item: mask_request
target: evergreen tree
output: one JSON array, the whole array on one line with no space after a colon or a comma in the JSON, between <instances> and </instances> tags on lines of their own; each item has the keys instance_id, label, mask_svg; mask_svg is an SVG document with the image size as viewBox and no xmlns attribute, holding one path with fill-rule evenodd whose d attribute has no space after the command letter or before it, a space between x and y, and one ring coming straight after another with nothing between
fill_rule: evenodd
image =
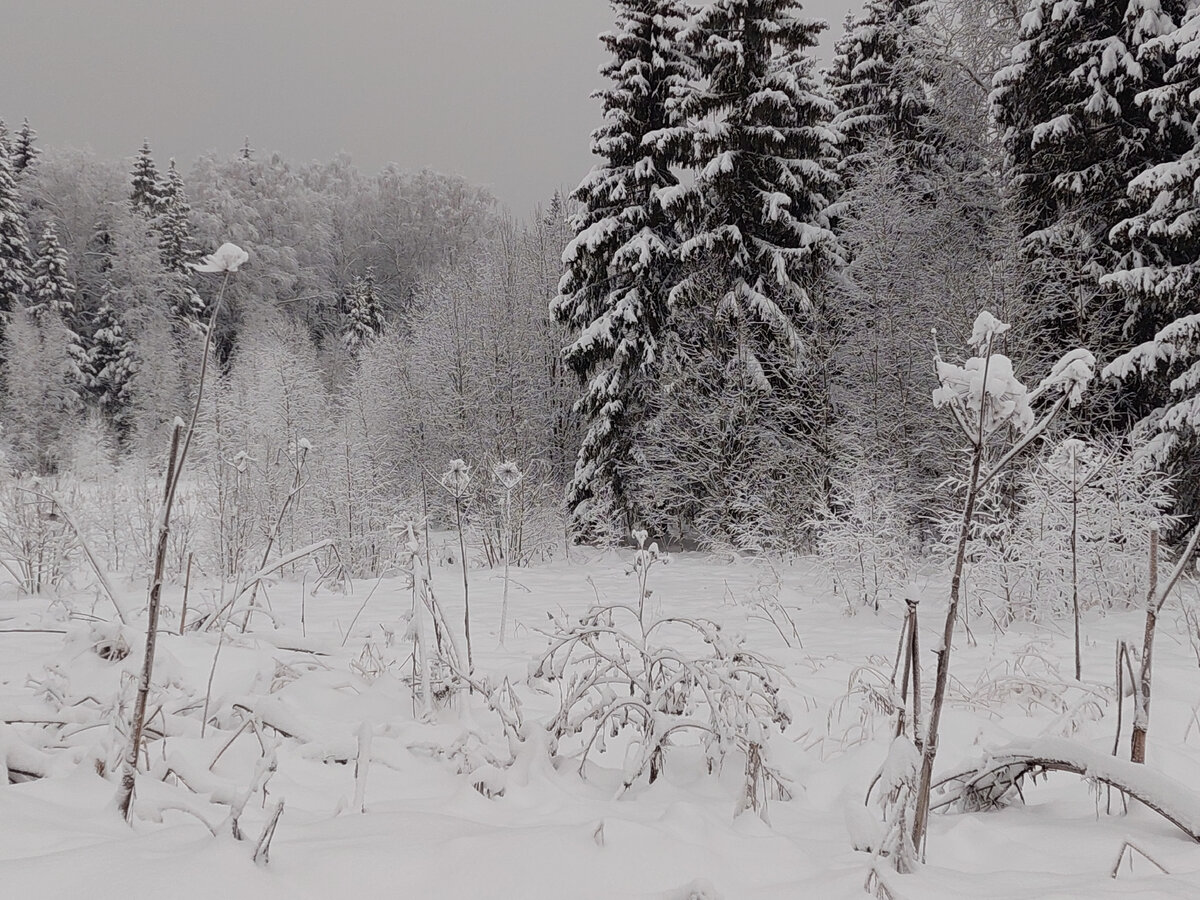
<instances>
[{"instance_id":1,"label":"evergreen tree","mask_svg":"<svg viewBox=\"0 0 1200 900\"><path fill-rule=\"evenodd\" d=\"M131 174L131 189L130 201L132 208L148 218L152 218L158 215L162 207L163 195L162 186L157 169L153 161L148 141L144 141L142 148L138 152Z\"/></svg>"},{"instance_id":2,"label":"evergreen tree","mask_svg":"<svg viewBox=\"0 0 1200 900\"><path fill-rule=\"evenodd\" d=\"M1067 3L1037 0L1023 21L1021 35L1010 64L997 74L992 98L994 117L1001 128L1011 180L1011 201L1022 231L1022 252L1029 265L1026 293L1047 360L1076 345L1091 346L1102 356L1118 352L1146 336L1146 325L1128 317L1118 293L1100 284L1100 276L1119 265L1123 254L1111 241L1110 230L1134 212L1125 190L1130 180L1181 140L1182 130L1171 123L1153 124L1147 108L1135 102L1138 94L1161 84L1167 59L1139 53L1146 43L1171 31L1188 4L1183 0L1134 0L1120 4L1096 0ZM1145 398L1127 395L1113 411L1098 414L1096 424L1117 424L1145 413Z\"/></svg>"},{"instance_id":3,"label":"evergreen tree","mask_svg":"<svg viewBox=\"0 0 1200 900\"><path fill-rule=\"evenodd\" d=\"M816 46L822 25L793 17L798 0L720 0L698 11L680 35L698 61L702 80L682 103L692 124L690 134L696 177L693 185L676 191L672 208L678 212L687 237L680 252L690 271L672 290L672 301L686 305L694 289L706 292L713 277L721 280L717 313L738 327L738 353L751 379L769 389L769 369L788 372L806 349L801 327L814 311L810 291L837 257L838 247L824 215L839 183L830 166L834 156L828 127L834 105L818 92L805 50Z\"/></svg>"},{"instance_id":4,"label":"evergreen tree","mask_svg":"<svg viewBox=\"0 0 1200 900\"><path fill-rule=\"evenodd\" d=\"M1163 85L1138 98L1157 127L1170 132L1181 122L1188 134L1182 151L1168 156L1131 180L1129 196L1137 211L1113 230L1113 242L1125 252L1118 269L1104 278L1120 290L1130 317L1143 335L1153 335L1113 363L1105 373L1125 380L1125 387L1153 400L1153 408L1142 425L1158 436L1150 445L1157 462L1176 474L1183 508L1192 513L1200 511L1200 486L1194 476L1200 461L1200 200L1194 189L1200 174L1200 10L1192 9L1178 29L1146 45L1142 59L1174 60Z\"/></svg>"},{"instance_id":5,"label":"evergreen tree","mask_svg":"<svg viewBox=\"0 0 1200 900\"><path fill-rule=\"evenodd\" d=\"M44 340L50 339L52 345L61 349L65 358L66 383L72 396L78 398L88 385L88 362L83 340L75 329L76 307L75 300L76 288L68 273L66 255L58 240L53 224L46 222L32 269L33 277L29 309Z\"/></svg>"},{"instance_id":6,"label":"evergreen tree","mask_svg":"<svg viewBox=\"0 0 1200 900\"><path fill-rule=\"evenodd\" d=\"M384 323L381 305L375 287L375 276L373 268L368 267L364 275L354 277L346 299L346 319L343 341L346 348L352 353L357 353L363 346L383 333Z\"/></svg>"},{"instance_id":7,"label":"evergreen tree","mask_svg":"<svg viewBox=\"0 0 1200 900\"><path fill-rule=\"evenodd\" d=\"M847 16L843 35L836 44L834 58L826 74L829 91L839 110L833 124L839 135L839 153L843 175L850 175L873 140L887 138L909 171L926 171L937 165L941 142L925 89L931 77L930 66L931 53L923 27L931 0L870 0L859 17Z\"/></svg>"},{"instance_id":8,"label":"evergreen tree","mask_svg":"<svg viewBox=\"0 0 1200 900\"><path fill-rule=\"evenodd\" d=\"M9 159L4 147L0 144L0 339L2 339L5 314L25 305L31 287L30 259L27 234Z\"/></svg>"},{"instance_id":9,"label":"evergreen tree","mask_svg":"<svg viewBox=\"0 0 1200 900\"><path fill-rule=\"evenodd\" d=\"M47 222L38 245L32 271L32 286L29 297L29 310L40 323L47 317L56 317L68 324L75 309L74 301L75 287L68 274L66 255L58 241L53 225Z\"/></svg>"},{"instance_id":10,"label":"evergreen tree","mask_svg":"<svg viewBox=\"0 0 1200 900\"><path fill-rule=\"evenodd\" d=\"M31 127L26 117L12 144L10 155L14 173L21 173L33 163L37 156L41 154L41 150L34 145L38 133Z\"/></svg>"},{"instance_id":11,"label":"evergreen tree","mask_svg":"<svg viewBox=\"0 0 1200 900\"><path fill-rule=\"evenodd\" d=\"M592 134L592 152L602 159L572 195L584 206L571 222L575 235L563 252L565 271L552 307L555 316L572 330L574 338L564 351L564 360L585 385L576 407L586 427L566 501L581 530L593 516L607 516L605 499L630 523L640 514L617 465L631 454L635 426L645 414L646 394L654 389L662 332L668 325L667 294L676 269L677 241L673 220L663 209L661 193L679 184L672 168L676 154L671 142L675 120L670 107L688 80L688 65L674 44L675 30L683 20L679 0L615 0L616 28L599 38L612 56L601 72L611 83L599 93L606 123Z\"/></svg>"},{"instance_id":12,"label":"evergreen tree","mask_svg":"<svg viewBox=\"0 0 1200 900\"><path fill-rule=\"evenodd\" d=\"M95 330L87 351L84 374L87 386L103 411L119 424L123 422L131 400L131 383L137 367L132 344L127 337L107 295L96 315Z\"/></svg>"},{"instance_id":13,"label":"evergreen tree","mask_svg":"<svg viewBox=\"0 0 1200 900\"><path fill-rule=\"evenodd\" d=\"M3 119L0 119L0 151L6 155L11 155L11 149L10 137L7 125Z\"/></svg>"},{"instance_id":14,"label":"evergreen tree","mask_svg":"<svg viewBox=\"0 0 1200 900\"><path fill-rule=\"evenodd\" d=\"M1200 172L1200 10L1192 10L1178 29L1146 44L1141 57L1146 64L1160 66L1173 60L1162 85L1148 90L1137 100L1161 135L1156 163L1135 174L1129 183L1128 196L1132 214L1113 229L1111 235L1115 248L1123 254L1104 281L1121 288L1131 320L1139 325L1143 337L1180 315L1196 311L1200 286L1200 201L1193 189Z\"/></svg>"},{"instance_id":15,"label":"evergreen tree","mask_svg":"<svg viewBox=\"0 0 1200 900\"><path fill-rule=\"evenodd\" d=\"M808 54L824 25L796 18L797 0L721 0L697 10L679 36L698 64L700 79L680 104L687 117L696 174L694 184L676 189L671 207L679 216L686 238L679 250L687 271L669 294L680 333L676 391L700 415L694 437L709 442L709 454L725 459L722 487L729 500L726 531L736 538L746 518L739 510L778 491L781 458L810 459L828 406L819 375L823 322L813 291L841 253L828 222L828 207L838 188L830 127L835 105L817 91ZM736 459L756 460L757 481L747 483L748 471L733 464ZM674 414L665 407L664 422Z\"/></svg>"},{"instance_id":16,"label":"evergreen tree","mask_svg":"<svg viewBox=\"0 0 1200 900\"><path fill-rule=\"evenodd\" d=\"M192 285L193 264L198 256L192 244L189 218L191 210L175 161L171 158L166 178L161 190L160 212L155 220L155 229L159 235L158 246L163 265L176 284L173 293L172 314L181 319L203 319L206 305Z\"/></svg>"}]
</instances>

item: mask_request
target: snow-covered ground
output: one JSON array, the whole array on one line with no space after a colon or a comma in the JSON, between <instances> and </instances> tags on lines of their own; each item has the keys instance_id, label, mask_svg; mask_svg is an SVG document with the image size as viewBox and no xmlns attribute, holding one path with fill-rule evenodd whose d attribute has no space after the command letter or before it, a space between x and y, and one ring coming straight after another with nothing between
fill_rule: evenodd
<instances>
[{"instance_id":1,"label":"snow-covered ground","mask_svg":"<svg viewBox=\"0 0 1200 900\"><path fill-rule=\"evenodd\" d=\"M902 620L901 604L850 615L818 563L723 562L702 554L680 554L651 572L652 611L709 617L782 666L792 723L771 748L775 763L792 782L793 799L734 816L743 773L740 762L710 776L694 747L672 749L661 778L618 795L620 758L579 775L577 762L549 756L542 727L530 727L509 769L496 766L510 749L497 716L478 695L459 694L423 722L413 698L404 622L413 598L404 578L356 582L352 594L288 580L268 586L272 614L222 642L212 684L209 728L200 735L201 709L218 644L216 632L161 635L147 772L138 777L138 819L130 829L115 812L116 779L97 774L97 757L112 767L126 713L114 711L115 697L129 699L142 656L135 626L123 633L132 651L122 659L104 658L102 637L122 638L114 626L67 619L67 607L113 617L104 597L55 602L0 593L0 713L0 754L13 770L42 770L48 776L0 788L0 898L329 898L371 896L438 898L708 898L861 897L872 856L853 847L868 785L885 758L892 724L871 698L890 678ZM1123 811L1121 800L1070 774L1024 785L1025 804L991 812L934 815L925 867L889 882L897 898L1200 897L1200 845L1146 809ZM1119 637L1140 638L1143 616L1133 611L1085 618L1084 681L1074 683L1069 626L1017 624L1002 632L973 614L958 639L937 768L947 771L1013 739L1068 736L1110 753L1115 730L1114 645ZM497 686L507 678L525 723L544 723L557 708L557 696L528 676L547 644L548 613L577 616L597 601L637 601L628 552L572 549L570 559L512 572L510 635L500 648L500 570L472 569L470 587L476 675ZM1157 647L1149 764L1193 785L1200 758L1200 669L1176 598L1162 620ZM265 749L275 748L277 767L240 817L248 841L235 841L221 826L228 807L202 798L235 799L253 783ZM933 577L921 602L923 663L931 674L945 591ZM454 627L462 624L461 572L435 563L432 584ZM250 860L261 829L278 800L285 801L266 866ZM802 641L767 619L757 599L786 608ZM215 589L192 585L190 618L214 607ZM1166 875L1137 853L1110 874L1127 839L1168 871ZM124 583L131 608L144 596L144 585ZM182 588L172 585L165 602L178 611Z\"/></svg>"}]
</instances>

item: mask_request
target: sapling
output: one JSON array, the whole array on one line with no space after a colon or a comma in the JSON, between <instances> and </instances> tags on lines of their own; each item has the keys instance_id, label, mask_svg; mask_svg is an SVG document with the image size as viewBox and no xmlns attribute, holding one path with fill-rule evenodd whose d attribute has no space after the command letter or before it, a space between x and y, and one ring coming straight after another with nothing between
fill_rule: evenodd
<instances>
[{"instance_id":1,"label":"sapling","mask_svg":"<svg viewBox=\"0 0 1200 900\"><path fill-rule=\"evenodd\" d=\"M1004 624L1021 617L1033 620L1060 612L1071 618L1077 601L1081 614L1090 604L1108 607L1140 605L1145 597L1145 568L1150 528L1175 529L1180 520L1167 512L1173 500L1169 477L1155 467L1140 441L1124 441L1107 446L1070 440L1043 453L1041 461L1023 467L1025 471L1016 478L1015 488L1023 500L1016 511L994 510L995 521L981 526L981 510L977 508L973 539L968 551L973 561L971 573L979 594L996 593L1004 604L996 616Z\"/></svg>"},{"instance_id":2,"label":"sapling","mask_svg":"<svg viewBox=\"0 0 1200 900\"><path fill-rule=\"evenodd\" d=\"M279 509L275 520L270 528L259 569L264 569L280 533L287 513L304 485L304 472L308 454L312 448L310 443L305 439L299 439L287 455L293 466L293 480L289 491ZM251 616L254 611L259 582L255 579L249 598L245 615L241 624L241 632L245 633L249 625Z\"/></svg>"},{"instance_id":3,"label":"sapling","mask_svg":"<svg viewBox=\"0 0 1200 900\"><path fill-rule=\"evenodd\" d=\"M502 604L499 637L499 642L502 647L505 643L509 592L509 576L510 558L514 549L514 539L512 519L512 494L523 478L523 474L515 463L507 461L497 465L493 473L503 488L502 514L504 535L503 558L504 564Z\"/></svg>"},{"instance_id":4,"label":"sapling","mask_svg":"<svg viewBox=\"0 0 1200 900\"><path fill-rule=\"evenodd\" d=\"M456 516L455 521L460 548L460 560L464 591L464 626L468 673L473 672L473 661L470 625L469 590L467 562L462 517L462 507L470 482L470 468L463 459L452 459L448 470L441 477L441 484L454 498Z\"/></svg>"},{"instance_id":5,"label":"sapling","mask_svg":"<svg viewBox=\"0 0 1200 900\"><path fill-rule=\"evenodd\" d=\"M1079 511L1081 495L1101 474L1113 457L1097 461L1091 448L1083 441L1072 439L1063 443L1052 458L1048 471L1068 493L1070 512L1071 599L1074 633L1075 680L1081 680L1081 653L1078 544L1079 530Z\"/></svg>"},{"instance_id":6,"label":"sapling","mask_svg":"<svg viewBox=\"0 0 1200 900\"><path fill-rule=\"evenodd\" d=\"M1015 376L1010 358L995 351L996 339L1011 327L985 311L976 318L969 344L976 354L961 367L941 360L940 353L934 356L940 387L933 392L934 405L949 410L969 450L968 474L952 574L949 599L940 645L935 647L937 666L927 729L921 753L920 775L915 798L916 807L912 825L912 846L921 852L926 836L934 759L937 751L940 724L949 678L952 643L958 617L966 552L979 492L1040 436L1063 407L1076 405L1093 376L1095 358L1088 350L1076 349L1066 354L1032 393ZM1032 403L1043 396L1055 397L1040 419L1034 415Z\"/></svg>"},{"instance_id":7,"label":"sapling","mask_svg":"<svg viewBox=\"0 0 1200 900\"><path fill-rule=\"evenodd\" d=\"M177 493L179 481L196 428L201 406L215 324L231 274L237 271L248 259L248 253L235 245L227 243L195 267L198 272L222 274L223 278L206 327L195 401L186 431L182 431L182 421L177 419L173 433L167 467L163 501L159 518L153 574L150 587L146 647L130 733L129 746L125 758L117 801L118 809L128 822L131 818L138 759L145 720L146 702L153 670L162 584L170 534L170 517Z\"/></svg>"}]
</instances>

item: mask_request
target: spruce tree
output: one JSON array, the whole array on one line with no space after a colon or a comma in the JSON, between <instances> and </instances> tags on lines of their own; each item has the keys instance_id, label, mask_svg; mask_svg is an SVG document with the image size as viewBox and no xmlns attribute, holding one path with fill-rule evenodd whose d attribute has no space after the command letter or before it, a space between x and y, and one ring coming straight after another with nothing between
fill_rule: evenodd
<instances>
[{"instance_id":1,"label":"spruce tree","mask_svg":"<svg viewBox=\"0 0 1200 900\"><path fill-rule=\"evenodd\" d=\"M343 336L344 346L352 353L356 353L365 345L383 333L384 327L383 313L375 287L375 275L372 267L368 267L364 275L355 277L348 292L346 300L346 321Z\"/></svg>"},{"instance_id":2,"label":"spruce tree","mask_svg":"<svg viewBox=\"0 0 1200 900\"><path fill-rule=\"evenodd\" d=\"M1200 175L1200 9L1193 9L1176 30L1145 45L1143 60L1173 61L1162 86L1152 89L1138 99L1157 127L1169 133L1182 121L1188 134L1181 151L1166 154L1157 164L1131 179L1129 197L1137 212L1112 230L1113 243L1124 253L1116 269L1103 279L1120 289L1130 321L1144 341L1114 362L1105 373L1123 379L1125 388L1149 400L1143 427L1157 437L1149 445L1157 462L1179 477L1177 483L1183 510L1200 513L1200 488L1194 475L1200 462L1200 200L1194 190ZM1159 145L1166 150L1173 145L1168 139Z\"/></svg>"},{"instance_id":3,"label":"spruce tree","mask_svg":"<svg viewBox=\"0 0 1200 900\"><path fill-rule=\"evenodd\" d=\"M11 146L10 137L7 125L3 119L0 119L0 151L6 155L11 155Z\"/></svg>"},{"instance_id":4,"label":"spruce tree","mask_svg":"<svg viewBox=\"0 0 1200 900\"><path fill-rule=\"evenodd\" d=\"M836 44L834 58L825 76L831 96L839 108L833 125L839 134L839 153L842 174L849 177L872 141L886 137L895 149L900 163L911 172L929 171L938 163L941 141L925 89L931 78L930 63L932 54L923 28L931 0L870 0L859 17L847 16L844 33Z\"/></svg>"},{"instance_id":5,"label":"spruce tree","mask_svg":"<svg viewBox=\"0 0 1200 900\"><path fill-rule=\"evenodd\" d=\"M1136 96L1163 83L1165 58L1138 54L1147 43L1171 31L1186 7L1185 0L1133 0L1121 4L1095 0L1067 4L1050 0L1036 0L1026 17L1010 64L997 74L992 99L994 117L1003 132L1013 210L1020 223L1023 255L1029 264L1025 295L1047 360L1074 346L1091 346L1102 357L1121 352L1146 329L1128 316L1118 292L1100 283L1101 275L1119 266L1123 252L1114 245L1109 232L1134 211L1126 191L1129 181L1180 141L1184 130L1169 122L1157 127ZM1126 394L1107 412L1093 404L1093 424L1120 427L1146 411L1144 398Z\"/></svg>"},{"instance_id":6,"label":"spruce tree","mask_svg":"<svg viewBox=\"0 0 1200 900\"><path fill-rule=\"evenodd\" d=\"M158 247L163 266L172 277L173 287L172 314L185 321L202 319L205 312L205 303L191 283L194 262L199 258L192 244L189 218L191 210L175 161L171 158L165 180L160 191L159 213L153 222L158 235Z\"/></svg>"},{"instance_id":7,"label":"spruce tree","mask_svg":"<svg viewBox=\"0 0 1200 900\"><path fill-rule=\"evenodd\" d=\"M26 118L12 143L12 148L10 153L14 174L19 174L29 167L42 151L34 145L38 133L30 125L28 119Z\"/></svg>"},{"instance_id":8,"label":"spruce tree","mask_svg":"<svg viewBox=\"0 0 1200 900\"><path fill-rule=\"evenodd\" d=\"M74 301L75 287L67 272L67 262L65 253L58 241L53 225L47 221L39 241L32 269L32 285L29 297L29 309L39 323L49 317L61 319L65 323L69 323L75 309Z\"/></svg>"},{"instance_id":9,"label":"spruce tree","mask_svg":"<svg viewBox=\"0 0 1200 900\"><path fill-rule=\"evenodd\" d=\"M2 340L5 315L10 312L25 305L31 288L30 258L27 234L9 159L4 147L0 144L0 340Z\"/></svg>"},{"instance_id":10,"label":"spruce tree","mask_svg":"<svg viewBox=\"0 0 1200 900\"><path fill-rule=\"evenodd\" d=\"M839 186L830 165L835 157L828 128L835 106L817 90L808 51L825 25L795 18L799 0L719 0L711 6L700 9L680 35L696 57L702 79L683 102L691 124L690 136L696 175L693 185L677 192L673 202L687 236L680 253L690 272L672 289L673 301L685 304L695 288L707 293L712 277L721 282L717 313L740 326L743 361L753 380L762 381L767 366L787 372L806 349L802 328L814 310L810 291L837 257L837 242L826 221L826 211Z\"/></svg>"},{"instance_id":11,"label":"spruce tree","mask_svg":"<svg viewBox=\"0 0 1200 900\"><path fill-rule=\"evenodd\" d=\"M1144 338L1178 316L1196 310L1200 288L1200 220L1196 219L1200 204L1194 192L1194 183L1200 176L1200 10L1191 11L1179 28L1145 44L1142 54L1144 64L1159 66L1173 62L1160 85L1138 97L1138 107L1145 111L1159 134L1159 154L1152 165L1135 174L1128 186L1128 201L1132 214L1110 232L1114 247L1121 255L1104 281L1121 289L1134 330Z\"/></svg>"},{"instance_id":12,"label":"spruce tree","mask_svg":"<svg viewBox=\"0 0 1200 900\"><path fill-rule=\"evenodd\" d=\"M123 423L131 398L131 382L137 368L133 348L108 297L105 296L96 315L95 330L87 350L84 374L87 386L102 410L118 424Z\"/></svg>"},{"instance_id":13,"label":"spruce tree","mask_svg":"<svg viewBox=\"0 0 1200 900\"><path fill-rule=\"evenodd\" d=\"M148 140L144 142L135 159L131 175L131 189L130 202L133 209L148 218L153 218L161 212L163 198L162 187L157 169L153 161Z\"/></svg>"},{"instance_id":14,"label":"spruce tree","mask_svg":"<svg viewBox=\"0 0 1200 900\"><path fill-rule=\"evenodd\" d=\"M696 176L693 184L677 191L672 204L686 236L679 251L687 271L669 294L681 335L676 393L699 417L693 438L709 442L709 453L726 460L721 488L726 494L726 511L718 515L731 537L754 530L745 509L777 491L788 475L778 466L786 457L800 469L809 467L828 405L820 377L822 314L814 291L841 254L828 222L828 208L838 188L830 127L835 105L817 89L808 53L824 25L796 17L797 0L719 0L696 11L679 36L697 62L700 78L680 106L687 115ZM753 461L753 482L749 470L735 460Z\"/></svg>"},{"instance_id":15,"label":"spruce tree","mask_svg":"<svg viewBox=\"0 0 1200 900\"><path fill-rule=\"evenodd\" d=\"M597 94L603 105L605 124L592 133L592 152L602 160L572 194L583 207L571 222L575 235L562 254L565 268L552 309L556 317L573 331L574 338L564 351L564 360L585 386L575 407L586 428L566 500L577 526L585 538L594 517L606 518L608 505L630 525L639 515L637 500L629 492L620 468L632 453L635 427L645 414L647 393L654 390L663 329L668 328L667 294L676 269L677 239L672 217L663 210L662 195L679 182L672 169L677 153L672 143L675 119L670 107L685 85L690 71L673 38L684 14L678 0L615 0L616 28L599 37L612 57L600 72L611 84Z\"/></svg>"}]
</instances>

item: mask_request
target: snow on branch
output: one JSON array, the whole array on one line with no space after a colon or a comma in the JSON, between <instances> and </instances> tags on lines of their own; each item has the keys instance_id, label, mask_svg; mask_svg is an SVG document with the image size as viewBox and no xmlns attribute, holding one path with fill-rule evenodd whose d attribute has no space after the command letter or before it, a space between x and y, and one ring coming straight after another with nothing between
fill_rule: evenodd
<instances>
[{"instance_id":1,"label":"snow on branch","mask_svg":"<svg viewBox=\"0 0 1200 900\"><path fill-rule=\"evenodd\" d=\"M1068 740L1059 738L1039 738L1015 743L989 752L977 763L941 778L935 786L943 795L934 808L957 806L962 810L974 810L999 805L1018 785L1025 775L1053 771L1071 772L1112 786L1137 799L1186 833L1193 841L1200 842L1200 796L1182 783L1150 768Z\"/></svg>"}]
</instances>

